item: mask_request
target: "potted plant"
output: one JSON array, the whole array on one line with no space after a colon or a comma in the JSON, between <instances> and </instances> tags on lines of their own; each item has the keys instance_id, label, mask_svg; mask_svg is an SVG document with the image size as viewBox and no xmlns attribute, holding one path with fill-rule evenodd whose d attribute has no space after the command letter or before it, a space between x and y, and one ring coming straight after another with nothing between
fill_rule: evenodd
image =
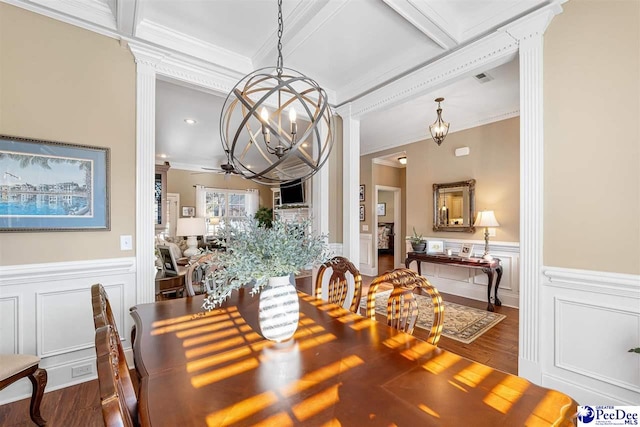
<instances>
[{"instance_id":1,"label":"potted plant","mask_svg":"<svg viewBox=\"0 0 640 427\"><path fill-rule=\"evenodd\" d=\"M413 236L409 237L409 240L412 246L413 251L416 252L424 252L426 248L426 243L421 233L419 236L415 229L415 227L413 227Z\"/></svg>"},{"instance_id":2,"label":"potted plant","mask_svg":"<svg viewBox=\"0 0 640 427\"><path fill-rule=\"evenodd\" d=\"M271 228L273 219L273 209L269 208L263 206L258 209L253 217L258 221L259 224L268 228Z\"/></svg>"},{"instance_id":3,"label":"potted plant","mask_svg":"<svg viewBox=\"0 0 640 427\"><path fill-rule=\"evenodd\" d=\"M299 305L297 293L290 277L304 268L322 263L330 256L325 236L311 233L311 219L297 221L273 220L271 228L261 225L257 219L249 218L243 221L225 223L225 240L220 242L224 249L218 256L219 268L212 272L207 279L208 294L202 306L206 309L212 309L224 301L232 292L246 285L252 287L250 294L254 295L261 292L259 320L263 336L274 341L282 341L291 337L297 328L299 313Z\"/></svg>"}]
</instances>

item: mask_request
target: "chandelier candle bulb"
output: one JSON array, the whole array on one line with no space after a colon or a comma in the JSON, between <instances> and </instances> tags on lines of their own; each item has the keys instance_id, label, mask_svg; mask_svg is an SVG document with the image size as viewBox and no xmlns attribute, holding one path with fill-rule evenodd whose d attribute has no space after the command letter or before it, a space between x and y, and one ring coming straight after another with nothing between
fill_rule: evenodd
<instances>
[{"instance_id":1,"label":"chandelier candle bulb","mask_svg":"<svg viewBox=\"0 0 640 427\"><path fill-rule=\"evenodd\" d=\"M291 108L289 112L289 117L291 125L291 133L292 135L296 135L297 131L296 114L296 112L294 108Z\"/></svg>"}]
</instances>

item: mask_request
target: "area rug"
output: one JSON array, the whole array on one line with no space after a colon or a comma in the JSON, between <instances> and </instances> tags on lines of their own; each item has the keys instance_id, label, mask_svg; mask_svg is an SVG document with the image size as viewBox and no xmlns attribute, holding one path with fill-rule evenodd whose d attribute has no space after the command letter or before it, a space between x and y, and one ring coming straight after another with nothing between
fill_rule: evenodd
<instances>
[{"instance_id":1,"label":"area rug","mask_svg":"<svg viewBox=\"0 0 640 427\"><path fill-rule=\"evenodd\" d=\"M472 342L491 328L503 320L506 316L501 314L478 309L450 302L444 301L444 322L442 336L468 344ZM418 318L416 323L416 327L429 331L433 322L433 311L430 297L419 295L415 295L418 303ZM391 290L376 293L376 313L386 316L387 307L387 303ZM361 298L360 307L366 310L366 296Z\"/></svg>"}]
</instances>

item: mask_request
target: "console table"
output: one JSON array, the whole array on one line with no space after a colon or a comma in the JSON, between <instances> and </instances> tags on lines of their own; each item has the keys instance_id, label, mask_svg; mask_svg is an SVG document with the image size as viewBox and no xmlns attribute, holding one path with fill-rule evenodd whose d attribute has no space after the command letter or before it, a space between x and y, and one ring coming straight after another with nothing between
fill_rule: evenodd
<instances>
[{"instance_id":1,"label":"console table","mask_svg":"<svg viewBox=\"0 0 640 427\"><path fill-rule=\"evenodd\" d=\"M449 256L445 254L431 254L416 252L408 252L405 262L406 268L410 268L411 261L416 261L418 274L421 274L421 262L459 266L476 269L481 269L488 276L487 295L488 302L487 311L494 311L494 306L491 301L491 292L494 280L494 275L496 276L494 296L494 301L496 306L501 306L502 304L498 297L498 290L503 271L499 258L494 258L491 260L487 260L476 258L465 258L454 256Z\"/></svg>"}]
</instances>

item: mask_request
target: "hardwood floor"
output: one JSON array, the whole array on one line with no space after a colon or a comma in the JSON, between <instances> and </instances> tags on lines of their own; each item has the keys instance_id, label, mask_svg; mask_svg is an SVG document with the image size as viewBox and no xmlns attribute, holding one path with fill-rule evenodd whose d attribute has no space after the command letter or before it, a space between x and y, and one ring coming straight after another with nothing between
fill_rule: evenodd
<instances>
[{"instance_id":1,"label":"hardwood floor","mask_svg":"<svg viewBox=\"0 0 640 427\"><path fill-rule=\"evenodd\" d=\"M439 347L500 370L517 375L518 349L518 309L504 307L496 307L496 311L507 316L504 320L470 344L464 344L457 341L442 337L439 343ZM98 381L94 380L85 383L46 393L41 404L41 413L49 426L80 427L103 426L99 398ZM22 426L34 426L29 417L29 398L20 401L0 406L0 426L7 427ZM486 302L445 294L441 294L444 300L482 309L486 308ZM380 272L393 269L393 256L385 255L380 257ZM298 289L308 293L312 293L310 276L297 280ZM363 294L365 296L373 277L363 275ZM427 334L416 328L414 336L425 338Z\"/></svg>"},{"instance_id":2,"label":"hardwood floor","mask_svg":"<svg viewBox=\"0 0 640 427\"><path fill-rule=\"evenodd\" d=\"M519 323L519 310L513 308L502 306L496 308L496 312L504 314L506 318L470 344L465 344L442 336L438 346L470 359L500 370L516 375L518 371L518 345ZM486 309L486 301L480 301L448 294L441 293L443 300L481 309ZM393 270L393 256L385 254L378 257L379 271ZM363 276L363 295L366 295L366 291L374 277ZM416 327L414 335L420 338L425 338L429 335Z\"/></svg>"},{"instance_id":3,"label":"hardwood floor","mask_svg":"<svg viewBox=\"0 0 640 427\"><path fill-rule=\"evenodd\" d=\"M58 427L96 427L104 425L102 418L100 405L98 381L94 380L85 383L50 392L45 393L41 405L41 415L47 422L47 426ZM0 406L0 426L7 427L31 427L35 425L29 417L29 405L30 399L23 400Z\"/></svg>"}]
</instances>

